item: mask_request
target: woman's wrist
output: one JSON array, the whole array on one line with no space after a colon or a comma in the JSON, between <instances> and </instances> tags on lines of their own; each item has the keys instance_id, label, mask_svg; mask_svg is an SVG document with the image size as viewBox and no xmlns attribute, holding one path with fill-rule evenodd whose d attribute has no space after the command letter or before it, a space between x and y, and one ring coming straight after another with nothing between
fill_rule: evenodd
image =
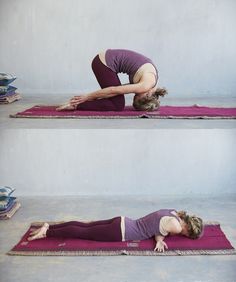
<instances>
[{"instance_id":1,"label":"woman's wrist","mask_svg":"<svg viewBox=\"0 0 236 282\"><path fill-rule=\"evenodd\" d=\"M93 97L93 93L88 93L90 94L85 94L84 97L85 100L88 101L94 101L92 100L97 99Z\"/></svg>"},{"instance_id":2,"label":"woman's wrist","mask_svg":"<svg viewBox=\"0 0 236 282\"><path fill-rule=\"evenodd\" d=\"M155 236L156 243L157 242L161 242L166 238L164 236L159 235Z\"/></svg>"}]
</instances>

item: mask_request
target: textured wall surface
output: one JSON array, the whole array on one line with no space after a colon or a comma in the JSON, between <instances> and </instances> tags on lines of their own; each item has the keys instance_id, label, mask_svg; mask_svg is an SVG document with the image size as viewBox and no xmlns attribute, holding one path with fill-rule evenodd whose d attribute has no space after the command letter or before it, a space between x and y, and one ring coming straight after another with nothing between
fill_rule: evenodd
<instances>
[{"instance_id":1,"label":"textured wall surface","mask_svg":"<svg viewBox=\"0 0 236 282\"><path fill-rule=\"evenodd\" d=\"M235 12L236 8L236 1L232 0L168 0L150 0L146 1L136 0L98 0L63 0L0 0L0 71L14 73L18 78L16 84L22 93L81 93L92 90L98 87L90 68L90 63L94 55L101 50L109 48L123 48L132 49L151 57L158 67L160 72L160 84L166 86L173 97L235 96L236 86L236 40L235 36L236 22Z\"/></svg>"},{"instance_id":2,"label":"textured wall surface","mask_svg":"<svg viewBox=\"0 0 236 282\"><path fill-rule=\"evenodd\" d=\"M140 195L144 194L153 195L195 195L202 194L215 195L231 193L235 193L236 181L235 167L236 159L235 146L236 130L220 129L167 129L147 130L87 129L76 130L72 129L15 129L11 130L3 130L1 136L0 157L1 184L16 187L18 195Z\"/></svg>"}]
</instances>

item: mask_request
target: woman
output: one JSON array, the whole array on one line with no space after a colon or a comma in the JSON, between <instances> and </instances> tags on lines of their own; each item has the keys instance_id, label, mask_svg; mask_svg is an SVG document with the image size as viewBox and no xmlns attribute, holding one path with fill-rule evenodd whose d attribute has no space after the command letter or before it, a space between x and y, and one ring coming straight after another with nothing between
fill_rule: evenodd
<instances>
[{"instance_id":1,"label":"woman","mask_svg":"<svg viewBox=\"0 0 236 282\"><path fill-rule=\"evenodd\" d=\"M157 88L158 78L158 70L150 59L136 52L122 49L109 49L97 55L92 62L92 69L102 89L85 95L74 96L68 103L57 108L58 111L67 110L77 110L118 111L122 111L125 106L125 99L124 94L136 93L133 100L133 107L137 110L152 111L158 108L160 104L159 101L159 96L164 96L168 92L163 88ZM122 72L129 75L130 84L122 85L117 74Z\"/></svg>"},{"instance_id":2,"label":"woman","mask_svg":"<svg viewBox=\"0 0 236 282\"><path fill-rule=\"evenodd\" d=\"M111 242L118 241L140 240L144 240L155 236L156 244L154 251L164 252L168 247L164 240L167 235L181 234L181 235L186 236L192 239L196 239L201 235L203 228L203 223L201 218L187 215L185 211L178 212L173 209L161 209L161 210L154 212L136 220L120 216L107 220L103 220L86 223L77 221L72 221L54 225L50 225L46 223L40 228L34 231L30 234L29 241L46 237L73 238L78 238L86 240L103 241Z\"/></svg>"}]
</instances>

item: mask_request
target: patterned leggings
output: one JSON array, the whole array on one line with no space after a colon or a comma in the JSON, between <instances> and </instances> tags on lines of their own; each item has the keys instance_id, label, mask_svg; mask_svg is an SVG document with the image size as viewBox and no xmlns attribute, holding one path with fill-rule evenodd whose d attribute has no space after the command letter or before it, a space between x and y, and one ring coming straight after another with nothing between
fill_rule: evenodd
<instances>
[{"instance_id":1,"label":"patterned leggings","mask_svg":"<svg viewBox=\"0 0 236 282\"><path fill-rule=\"evenodd\" d=\"M73 221L67 222L61 224L51 225L47 231L46 235L47 237L72 238L77 238L86 240L103 241L109 242L116 241L122 241L121 224L121 217L116 217L111 219L105 220L95 221L87 223L77 221Z\"/></svg>"},{"instance_id":2,"label":"patterned leggings","mask_svg":"<svg viewBox=\"0 0 236 282\"><path fill-rule=\"evenodd\" d=\"M124 109L125 105L125 100L124 95L119 95L109 98L99 99L92 101L88 101L78 105L77 108L78 110L99 111L121 111ZM92 64L92 68L94 73L101 88L104 88L112 86L117 86L121 85L120 79L119 79L118 75L100 61L99 55L98 55L93 59Z\"/></svg>"}]
</instances>

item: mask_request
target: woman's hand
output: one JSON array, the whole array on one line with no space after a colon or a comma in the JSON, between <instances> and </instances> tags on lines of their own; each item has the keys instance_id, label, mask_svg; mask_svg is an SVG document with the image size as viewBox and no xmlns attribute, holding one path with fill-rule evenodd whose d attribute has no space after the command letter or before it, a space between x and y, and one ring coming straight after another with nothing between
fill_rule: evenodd
<instances>
[{"instance_id":1,"label":"woman's hand","mask_svg":"<svg viewBox=\"0 0 236 282\"><path fill-rule=\"evenodd\" d=\"M78 96L74 96L74 97L70 99L70 103L72 106L76 106L85 102L89 100L89 99L88 95L80 95Z\"/></svg>"},{"instance_id":2,"label":"woman's hand","mask_svg":"<svg viewBox=\"0 0 236 282\"><path fill-rule=\"evenodd\" d=\"M76 109L76 106L75 105L71 105L69 102L67 103L57 107L56 110L57 111L71 111Z\"/></svg>"},{"instance_id":3,"label":"woman's hand","mask_svg":"<svg viewBox=\"0 0 236 282\"><path fill-rule=\"evenodd\" d=\"M159 242L158 240L154 249L154 251L163 252L165 251L165 248L168 249L168 247L166 243L164 241L160 240Z\"/></svg>"}]
</instances>

